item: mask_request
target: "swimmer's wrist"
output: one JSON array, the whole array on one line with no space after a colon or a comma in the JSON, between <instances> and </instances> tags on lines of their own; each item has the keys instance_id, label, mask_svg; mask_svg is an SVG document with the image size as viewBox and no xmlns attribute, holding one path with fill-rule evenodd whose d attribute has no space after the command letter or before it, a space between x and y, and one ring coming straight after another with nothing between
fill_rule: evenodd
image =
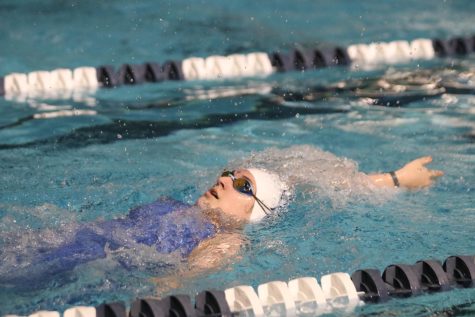
<instances>
[{"instance_id":1,"label":"swimmer's wrist","mask_svg":"<svg viewBox=\"0 0 475 317\"><path fill-rule=\"evenodd\" d=\"M390 175L390 176L394 185L394 187L400 187L400 183L399 179L396 174L396 171L391 171L387 173Z\"/></svg>"}]
</instances>

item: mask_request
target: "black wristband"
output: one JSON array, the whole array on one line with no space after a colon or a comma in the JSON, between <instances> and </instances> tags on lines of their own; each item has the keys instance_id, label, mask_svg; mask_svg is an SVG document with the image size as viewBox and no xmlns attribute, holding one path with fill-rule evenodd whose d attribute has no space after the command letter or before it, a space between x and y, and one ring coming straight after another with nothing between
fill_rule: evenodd
<instances>
[{"instance_id":1,"label":"black wristband","mask_svg":"<svg viewBox=\"0 0 475 317\"><path fill-rule=\"evenodd\" d=\"M400 184L395 172L396 171L392 171L388 173L391 175L393 182L395 186L396 187L400 187Z\"/></svg>"}]
</instances>

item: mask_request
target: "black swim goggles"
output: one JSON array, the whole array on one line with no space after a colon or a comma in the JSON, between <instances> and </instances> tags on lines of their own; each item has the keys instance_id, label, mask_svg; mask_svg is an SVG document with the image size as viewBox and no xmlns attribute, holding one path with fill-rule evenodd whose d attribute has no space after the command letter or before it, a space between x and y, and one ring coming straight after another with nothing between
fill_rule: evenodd
<instances>
[{"instance_id":1,"label":"black swim goggles","mask_svg":"<svg viewBox=\"0 0 475 317\"><path fill-rule=\"evenodd\" d=\"M243 194L253 197L262 209L266 215L269 215L272 211L272 209L268 207L258 198L256 196L254 192L253 187L249 179L243 178L236 178L234 174L235 171L230 171L226 170L222 172L221 177L230 177L232 180L234 189Z\"/></svg>"}]
</instances>

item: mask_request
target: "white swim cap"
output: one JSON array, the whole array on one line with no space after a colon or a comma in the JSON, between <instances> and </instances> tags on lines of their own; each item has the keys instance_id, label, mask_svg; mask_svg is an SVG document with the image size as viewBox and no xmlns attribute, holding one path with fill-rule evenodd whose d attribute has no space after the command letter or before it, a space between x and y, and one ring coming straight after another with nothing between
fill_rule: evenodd
<instances>
[{"instance_id":1,"label":"white swim cap","mask_svg":"<svg viewBox=\"0 0 475 317\"><path fill-rule=\"evenodd\" d=\"M254 193L258 199L262 201L265 205L271 209L278 207L283 193L287 187L284 182L281 181L278 175L269 172L263 169L250 168L246 170L248 170L254 177L257 188L254 188ZM256 222L260 220L266 216L267 209L265 212L264 210L256 200L253 206L252 212L250 218L250 222Z\"/></svg>"}]
</instances>

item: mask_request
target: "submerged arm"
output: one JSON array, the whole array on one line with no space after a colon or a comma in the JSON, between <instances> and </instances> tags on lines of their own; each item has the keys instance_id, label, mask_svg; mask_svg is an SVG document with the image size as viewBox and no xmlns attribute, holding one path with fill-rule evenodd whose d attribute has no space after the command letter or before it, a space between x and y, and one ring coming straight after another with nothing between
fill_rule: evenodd
<instances>
[{"instance_id":1,"label":"submerged arm","mask_svg":"<svg viewBox=\"0 0 475 317\"><path fill-rule=\"evenodd\" d=\"M439 170L431 170L424 166L432 162L432 156L426 156L414 160L406 164L400 169L395 171L394 175L399 183L399 186L410 189L427 187L431 186L435 179L445 174ZM368 175L375 185L382 187L395 187L395 182L390 173L382 173L378 174L372 174Z\"/></svg>"},{"instance_id":2,"label":"submerged arm","mask_svg":"<svg viewBox=\"0 0 475 317\"><path fill-rule=\"evenodd\" d=\"M180 287L183 280L193 278L201 274L214 271L227 264L231 263L237 259L241 248L246 242L244 236L239 233L220 233L213 237L203 241L192 251L188 258L187 263L172 275L153 279L157 284L157 292L160 294L168 291L171 289Z\"/></svg>"},{"instance_id":3,"label":"submerged arm","mask_svg":"<svg viewBox=\"0 0 475 317\"><path fill-rule=\"evenodd\" d=\"M236 258L241 248L245 244L245 240L242 234L238 233L221 233L210 239L208 239L199 244L198 247L193 250L188 259L188 269L192 272L199 273L214 270L226 264L233 262Z\"/></svg>"}]
</instances>

